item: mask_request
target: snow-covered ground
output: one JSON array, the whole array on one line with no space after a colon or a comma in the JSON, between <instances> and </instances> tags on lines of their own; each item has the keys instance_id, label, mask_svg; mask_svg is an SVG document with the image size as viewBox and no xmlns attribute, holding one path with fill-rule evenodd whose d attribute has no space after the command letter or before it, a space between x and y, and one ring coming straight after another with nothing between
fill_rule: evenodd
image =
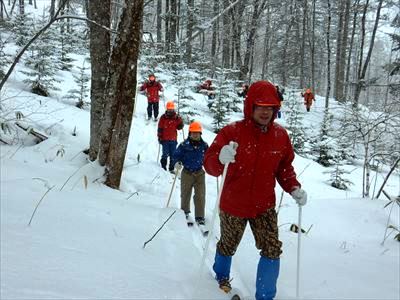
<instances>
[{"instance_id":1,"label":"snow-covered ground","mask_svg":"<svg viewBox=\"0 0 400 300\"><path fill-rule=\"evenodd\" d=\"M195 228L187 228L183 213L179 209L179 179L175 187L170 205L165 208L172 182L172 175L161 169L157 161L158 147L155 122L145 125L146 98L139 94L120 191L110 189L100 183L101 169L96 163L88 162L80 151L87 147L89 135L89 113L52 98L44 98L22 91L14 83L7 86L7 96L19 95L1 102L6 107L17 107L35 125L51 137L36 146L22 130L19 135L25 146L1 146L1 299L228 299L218 288L210 270L218 234L218 220L214 230L201 274L200 265L206 241ZM330 175L321 173L326 169L313 162L297 155L294 163L297 173L303 172L300 179L309 196L308 204L303 208L302 223L308 233L302 237L301 260L301 297L305 299L398 299L400 291L399 243L393 239L393 234L381 245L390 208L383 208L387 200L360 199L361 169L357 168L352 174L354 185L346 192L334 189L325 182ZM285 193L279 214L280 238L284 243L277 299L294 299L296 294L297 235L289 230L290 224L297 223L298 209L291 197ZM259 255L254 245L252 234L247 231L233 260L232 285L238 288L247 299L252 299L255 292L255 272ZM198 118L206 128L202 136L208 143L212 143L211 121L204 96L194 94L197 109L205 110ZM216 178L207 176L207 221L210 222L216 198ZM317 101L307 118L317 118L323 109L323 101ZM399 188L399 178L393 175L386 187L395 195ZM176 212L152 241L143 248L144 244L174 211ZM399 226L399 207L394 207L390 223ZM166 84L166 99L172 99L174 88ZM29 222L38 203L42 199L29 227ZM279 199L282 190L278 187L276 191ZM72 136L75 126L77 135Z\"/></svg>"}]
</instances>

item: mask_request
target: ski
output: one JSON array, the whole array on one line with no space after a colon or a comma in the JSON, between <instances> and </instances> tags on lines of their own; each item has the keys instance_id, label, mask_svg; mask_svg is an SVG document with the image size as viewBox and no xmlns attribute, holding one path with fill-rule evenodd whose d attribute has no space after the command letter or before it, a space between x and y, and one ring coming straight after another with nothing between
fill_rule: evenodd
<instances>
[{"instance_id":1,"label":"ski","mask_svg":"<svg viewBox=\"0 0 400 300\"><path fill-rule=\"evenodd\" d=\"M231 298L231 300L241 300L240 296L238 294L234 294Z\"/></svg>"},{"instance_id":2,"label":"ski","mask_svg":"<svg viewBox=\"0 0 400 300\"><path fill-rule=\"evenodd\" d=\"M197 224L197 225L201 232L204 237L207 237L209 233L209 231L206 225L202 224Z\"/></svg>"}]
</instances>

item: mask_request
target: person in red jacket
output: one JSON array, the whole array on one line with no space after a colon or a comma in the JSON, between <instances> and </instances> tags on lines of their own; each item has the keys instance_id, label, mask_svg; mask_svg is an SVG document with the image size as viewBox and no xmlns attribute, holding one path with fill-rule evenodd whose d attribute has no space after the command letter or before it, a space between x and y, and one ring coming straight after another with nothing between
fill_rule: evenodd
<instances>
[{"instance_id":1,"label":"person in red jacket","mask_svg":"<svg viewBox=\"0 0 400 300\"><path fill-rule=\"evenodd\" d=\"M148 102L147 112L148 118L149 121L152 117L152 113L154 113L154 121L157 121L157 119L159 112L159 98L160 100L159 92L163 92L163 87L160 82L156 81L156 78L154 74L150 74L148 78L149 80L144 83L143 84L140 88L140 91L146 91L147 98Z\"/></svg>"},{"instance_id":2,"label":"person in red jacket","mask_svg":"<svg viewBox=\"0 0 400 300\"><path fill-rule=\"evenodd\" d=\"M304 205L307 199L307 195L296 178L296 174L292 165L294 154L290 139L286 130L274 122L280 106L279 96L274 85L266 81L257 81L250 86L244 104L244 119L228 125L221 129L205 155L204 167L207 173L213 176L220 176L223 172L225 166L229 164L220 200L220 220L221 236L217 246L213 268L220 288L226 292L231 291L230 278L230 270L232 258L236 251L248 222L255 238L256 246L260 251L260 257L257 270L256 291L256 300L269 300L274 298L276 293L276 284L279 273L280 257L282 244L278 237L277 215L275 209L275 185L276 180L285 191L291 194L299 205Z\"/></svg>"},{"instance_id":3,"label":"person in red jacket","mask_svg":"<svg viewBox=\"0 0 400 300\"><path fill-rule=\"evenodd\" d=\"M307 112L309 112L312 105L313 101L315 101L315 99L313 93L312 94L311 89L306 89L305 93L303 95L303 93L301 94L304 99L304 104L306 107Z\"/></svg>"},{"instance_id":4,"label":"person in red jacket","mask_svg":"<svg viewBox=\"0 0 400 300\"><path fill-rule=\"evenodd\" d=\"M174 102L170 101L166 105L166 112L160 118L158 125L158 140L162 147L162 154L160 162L163 169L167 170L167 166L168 158L169 156L169 171L174 173L174 167L173 156L177 146L177 130L181 130L184 126L182 119L175 111L175 106Z\"/></svg>"}]
</instances>

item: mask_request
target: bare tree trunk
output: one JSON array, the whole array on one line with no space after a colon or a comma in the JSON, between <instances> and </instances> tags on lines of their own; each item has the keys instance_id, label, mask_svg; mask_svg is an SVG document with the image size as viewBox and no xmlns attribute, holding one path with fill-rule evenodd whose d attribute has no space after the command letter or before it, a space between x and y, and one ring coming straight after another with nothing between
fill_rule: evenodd
<instances>
[{"instance_id":1,"label":"bare tree trunk","mask_svg":"<svg viewBox=\"0 0 400 300\"><path fill-rule=\"evenodd\" d=\"M308 6L307 1L308 0L304 1L303 10L302 35L300 53L300 79L299 83L301 88L305 87L304 86L304 81L305 61L305 54L306 32L308 21Z\"/></svg>"},{"instance_id":2,"label":"bare tree trunk","mask_svg":"<svg viewBox=\"0 0 400 300\"><path fill-rule=\"evenodd\" d=\"M24 15L25 13L25 5L24 0L19 0L19 13L20 15Z\"/></svg>"},{"instance_id":3,"label":"bare tree trunk","mask_svg":"<svg viewBox=\"0 0 400 300\"><path fill-rule=\"evenodd\" d=\"M330 0L327 0L328 10L328 18L326 35L327 51L327 85L325 101L325 109L327 110L329 107L329 98L331 86L330 71L331 61L331 57L330 36L331 16L331 7Z\"/></svg>"},{"instance_id":4,"label":"bare tree trunk","mask_svg":"<svg viewBox=\"0 0 400 300\"><path fill-rule=\"evenodd\" d=\"M214 61L215 61L216 57L217 41L218 32L219 32L218 22L214 22L213 24L212 31L211 50L211 56ZM218 15L219 11L219 0L214 0L213 3L213 5L214 17Z\"/></svg>"},{"instance_id":5,"label":"bare tree trunk","mask_svg":"<svg viewBox=\"0 0 400 300\"><path fill-rule=\"evenodd\" d=\"M253 48L255 44L256 33L260 17L265 7L267 0L254 0L253 5L253 11L250 23L250 26L246 43L246 47L243 64L240 69L240 73L239 80L245 80L249 71L249 65L251 56L253 52Z\"/></svg>"},{"instance_id":6,"label":"bare tree trunk","mask_svg":"<svg viewBox=\"0 0 400 300\"><path fill-rule=\"evenodd\" d=\"M102 128L100 156L105 157L106 173L107 178L105 184L113 188L119 188L124 161L129 137L134 105L137 80L137 66L142 32L143 12L143 8L144 0L140 0L130 1L126 0L118 28L118 32L112 52L110 62L109 75L107 79L106 90L107 99L105 111L106 112Z\"/></svg>"},{"instance_id":7,"label":"bare tree trunk","mask_svg":"<svg viewBox=\"0 0 400 300\"><path fill-rule=\"evenodd\" d=\"M186 44L186 48L185 59L186 63L189 64L192 62L192 43L191 38L193 33L194 19L194 0L187 0L188 14L188 16L186 28L186 37L188 41Z\"/></svg>"},{"instance_id":8,"label":"bare tree trunk","mask_svg":"<svg viewBox=\"0 0 400 300\"><path fill-rule=\"evenodd\" d=\"M369 63L374 45L375 37L379 22L381 9L382 8L383 0L380 0L378 4L376 16L373 30L371 38L370 43L369 49L363 67L362 64L363 57L364 56L360 55L360 63L359 65L360 67L358 75L355 93L353 105L355 107L358 105L360 93L363 86L364 86L364 82L365 76ZM363 28L364 36L365 34L365 15L364 13L363 18L364 20L362 24ZM365 11L363 12L366 12L367 4L368 6L368 2L367 0ZM361 69L360 71L361 67L362 65L362 71ZM363 41L362 39L362 43L363 45Z\"/></svg>"},{"instance_id":9,"label":"bare tree trunk","mask_svg":"<svg viewBox=\"0 0 400 300\"><path fill-rule=\"evenodd\" d=\"M357 0L353 6L353 16L352 31L349 46L348 56L347 59L346 70L345 83L346 81L344 93L344 97L346 100L349 94L350 84L350 73L351 61L353 49L355 33L357 26L357 22L358 10L359 0Z\"/></svg>"},{"instance_id":10,"label":"bare tree trunk","mask_svg":"<svg viewBox=\"0 0 400 300\"><path fill-rule=\"evenodd\" d=\"M170 6L170 1L172 0L166 0L165 3L165 12L164 16L165 20L165 35L164 33L165 39L165 45L164 49L167 54L170 50L170 13L171 15Z\"/></svg>"},{"instance_id":11,"label":"bare tree trunk","mask_svg":"<svg viewBox=\"0 0 400 300\"><path fill-rule=\"evenodd\" d=\"M57 0L51 0L50 8L49 10L50 18L54 17L55 9L55 1Z\"/></svg>"},{"instance_id":12,"label":"bare tree trunk","mask_svg":"<svg viewBox=\"0 0 400 300\"><path fill-rule=\"evenodd\" d=\"M336 78L335 89L336 95L336 99L341 102L345 102L344 91L344 79L346 64L346 54L348 42L349 19L350 15L350 0L345 0L344 13L343 25L342 36L340 44L341 49L340 51L340 56L337 62L339 66L337 71Z\"/></svg>"},{"instance_id":13,"label":"bare tree trunk","mask_svg":"<svg viewBox=\"0 0 400 300\"><path fill-rule=\"evenodd\" d=\"M337 27L336 46L335 67L334 82L334 86L333 95L336 100L338 100L338 84L339 86L338 79L338 75L341 67L340 60L341 56L341 52L343 49L341 44L342 42L343 27L344 15L344 0L339 0L338 3L339 3L338 10L338 22Z\"/></svg>"},{"instance_id":14,"label":"bare tree trunk","mask_svg":"<svg viewBox=\"0 0 400 300\"><path fill-rule=\"evenodd\" d=\"M271 36L270 29L271 25L270 10L270 6L268 3L266 15L267 15L267 24L266 22L265 27L264 46L263 44L264 52L262 64L262 69L261 78L265 80L268 75L268 70L269 60L270 50Z\"/></svg>"},{"instance_id":15,"label":"bare tree trunk","mask_svg":"<svg viewBox=\"0 0 400 300\"><path fill-rule=\"evenodd\" d=\"M313 0L312 5L312 24L311 43L311 49L310 53L311 57L311 87L314 92L315 90L315 33L316 13L316 0Z\"/></svg>"},{"instance_id":16,"label":"bare tree trunk","mask_svg":"<svg viewBox=\"0 0 400 300\"><path fill-rule=\"evenodd\" d=\"M100 133L102 121L104 105L105 100L109 101L109 95L104 95L104 90L108 73L108 65L110 53L110 32L92 24L90 24L90 46L91 68L91 109L90 138L89 159L93 161L97 158L100 144ZM111 0L89 0L89 18L97 23L110 28L111 22Z\"/></svg>"},{"instance_id":17,"label":"bare tree trunk","mask_svg":"<svg viewBox=\"0 0 400 300\"><path fill-rule=\"evenodd\" d=\"M176 0L170 0L170 21L169 25L170 25L169 31L170 39L169 37L170 46L169 48L171 53L176 53L177 51L176 43L177 41L177 29L178 31L177 24L177 4ZM171 61L176 61L174 56L176 55L172 54L171 59Z\"/></svg>"},{"instance_id":18,"label":"bare tree trunk","mask_svg":"<svg viewBox=\"0 0 400 300\"><path fill-rule=\"evenodd\" d=\"M160 47L162 40L162 20L161 16L162 12L162 0L157 0L157 17L156 21L157 39L158 49L160 49Z\"/></svg>"},{"instance_id":19,"label":"bare tree trunk","mask_svg":"<svg viewBox=\"0 0 400 300\"><path fill-rule=\"evenodd\" d=\"M230 19L229 21L229 16L228 14L224 14L222 18L223 22L223 27L224 29L222 34L223 38L222 47L222 66L225 68L229 68L230 45L231 34L230 31L231 26L229 25ZM223 8L225 9L230 6L228 5L230 4L229 0L223 0Z\"/></svg>"}]
</instances>

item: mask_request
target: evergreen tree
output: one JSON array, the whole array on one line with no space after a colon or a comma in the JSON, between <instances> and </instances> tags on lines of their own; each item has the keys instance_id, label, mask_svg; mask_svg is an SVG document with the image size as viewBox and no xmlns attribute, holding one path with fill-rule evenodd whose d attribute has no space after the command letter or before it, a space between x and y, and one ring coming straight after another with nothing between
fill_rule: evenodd
<instances>
[{"instance_id":1,"label":"evergreen tree","mask_svg":"<svg viewBox=\"0 0 400 300\"><path fill-rule=\"evenodd\" d=\"M177 104L177 110L180 116L181 116L185 123L189 124L191 120L193 120L195 116L200 114L197 111L196 107L193 103L195 100L190 94L191 87L188 84L194 80L194 73L188 70L186 64L182 63L177 63L173 71L173 82L178 88L174 95L174 99Z\"/></svg>"},{"instance_id":2,"label":"evergreen tree","mask_svg":"<svg viewBox=\"0 0 400 300\"><path fill-rule=\"evenodd\" d=\"M30 54L25 61L25 65L31 70L27 71L20 71L28 77L23 82L30 85L33 93L44 96L48 96L51 91L59 90L55 84L60 81L55 78L57 68L56 59L54 56L55 49L56 49L54 41L54 30L48 29L30 46ZM38 28L42 28L47 22L47 18L43 15L42 18L34 27L36 32Z\"/></svg>"},{"instance_id":3,"label":"evergreen tree","mask_svg":"<svg viewBox=\"0 0 400 300\"><path fill-rule=\"evenodd\" d=\"M74 59L70 56L76 49L76 45L80 43L78 35L71 29L67 31L64 21L60 21L57 25L57 28L59 32L56 36L57 43L58 49L57 53L59 64L60 64L59 69L62 70L71 70L73 65Z\"/></svg>"},{"instance_id":4,"label":"evergreen tree","mask_svg":"<svg viewBox=\"0 0 400 300\"><path fill-rule=\"evenodd\" d=\"M294 150L298 154L304 153L304 147L306 142L305 129L306 129L302 124L303 114L301 109L302 109L301 105L302 101L299 101L299 97L297 95L297 91L288 91L288 96L286 101L287 105L286 116L287 128L289 132Z\"/></svg>"},{"instance_id":5,"label":"evergreen tree","mask_svg":"<svg viewBox=\"0 0 400 300\"><path fill-rule=\"evenodd\" d=\"M336 146L334 140L330 134L332 131L332 127L331 125L333 116L330 114L328 110L325 110L323 121L321 125L321 129L319 137L319 141L317 143L316 147L316 151L318 154L317 162L322 165L326 167L333 165L335 163L334 159L337 155L336 150L335 152Z\"/></svg>"},{"instance_id":6,"label":"evergreen tree","mask_svg":"<svg viewBox=\"0 0 400 300\"><path fill-rule=\"evenodd\" d=\"M327 171L323 173L329 173L331 174L329 182L331 186L341 190L348 190L349 186L353 184L351 181L343 177L344 174L348 174L351 172L345 171L342 167L341 169L340 164L337 164L335 168L331 171Z\"/></svg>"},{"instance_id":7,"label":"evergreen tree","mask_svg":"<svg viewBox=\"0 0 400 300\"><path fill-rule=\"evenodd\" d=\"M29 14L17 14L13 19L11 22L11 28L14 35L16 45L22 47L26 45L31 38L32 38L33 34L34 23L31 15Z\"/></svg>"},{"instance_id":8,"label":"evergreen tree","mask_svg":"<svg viewBox=\"0 0 400 300\"><path fill-rule=\"evenodd\" d=\"M77 101L75 105L77 107L82 109L88 102L84 100L87 100L89 95L89 89L88 84L90 80L90 76L88 73L88 69L85 65L85 62L83 62L82 67L78 67L79 73L77 74L73 74L74 81L76 85L77 88L68 91L69 95L65 98L74 99L72 100Z\"/></svg>"},{"instance_id":9,"label":"evergreen tree","mask_svg":"<svg viewBox=\"0 0 400 300\"><path fill-rule=\"evenodd\" d=\"M5 51L6 45L7 47L7 42L8 42L0 32L0 80L4 77L6 70L5 72L5 67L11 62L10 57Z\"/></svg>"}]
</instances>

